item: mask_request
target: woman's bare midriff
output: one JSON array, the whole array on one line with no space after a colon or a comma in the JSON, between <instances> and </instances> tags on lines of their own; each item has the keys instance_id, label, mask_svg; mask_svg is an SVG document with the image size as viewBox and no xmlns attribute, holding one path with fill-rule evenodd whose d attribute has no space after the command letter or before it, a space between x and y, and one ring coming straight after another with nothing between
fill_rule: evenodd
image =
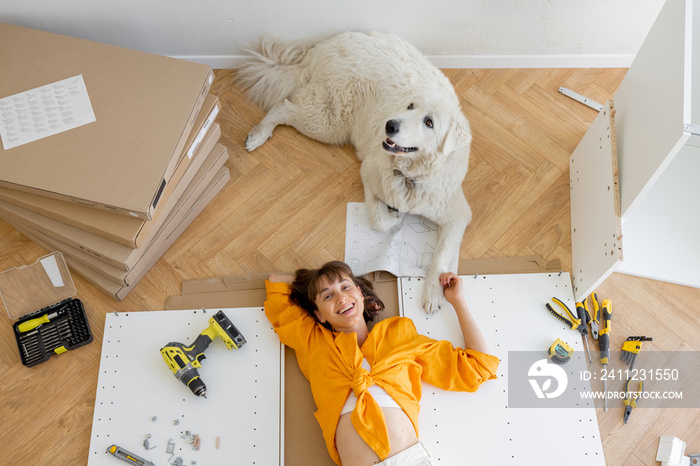
<instances>
[{"instance_id":1,"label":"woman's bare midriff","mask_svg":"<svg viewBox=\"0 0 700 466\"><path fill-rule=\"evenodd\" d=\"M376 464L381 461L377 455L362 439L356 431L351 421L351 413L347 413L340 416L337 427L335 441L343 466L366 466ZM418 439L412 424L409 418L401 408L381 408L384 414L388 431L391 448L390 457L417 443Z\"/></svg>"}]
</instances>

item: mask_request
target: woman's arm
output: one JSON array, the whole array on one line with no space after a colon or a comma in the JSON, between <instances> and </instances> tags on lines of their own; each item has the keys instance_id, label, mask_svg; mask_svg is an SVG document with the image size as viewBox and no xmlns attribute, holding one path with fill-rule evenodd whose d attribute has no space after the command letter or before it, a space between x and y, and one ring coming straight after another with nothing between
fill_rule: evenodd
<instances>
[{"instance_id":1,"label":"woman's arm","mask_svg":"<svg viewBox=\"0 0 700 466\"><path fill-rule=\"evenodd\" d=\"M265 313L282 343L296 350L303 348L308 342L311 333L315 327L315 320L304 310L290 301L290 284L293 279L293 275L272 273L266 281L266 300L264 304Z\"/></svg>"},{"instance_id":2,"label":"woman's arm","mask_svg":"<svg viewBox=\"0 0 700 466\"><path fill-rule=\"evenodd\" d=\"M472 349L489 355L489 347L482 333L468 308L463 294L462 279L453 272L442 273L440 279L446 300L454 307L465 342L465 349Z\"/></svg>"}]
</instances>

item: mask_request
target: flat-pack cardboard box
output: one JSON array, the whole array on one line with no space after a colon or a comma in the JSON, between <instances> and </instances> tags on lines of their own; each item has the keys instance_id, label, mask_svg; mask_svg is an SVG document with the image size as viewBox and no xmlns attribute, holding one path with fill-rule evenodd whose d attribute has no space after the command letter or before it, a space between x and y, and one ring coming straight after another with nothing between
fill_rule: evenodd
<instances>
[{"instance_id":1,"label":"flat-pack cardboard box","mask_svg":"<svg viewBox=\"0 0 700 466\"><path fill-rule=\"evenodd\" d=\"M152 240L138 248L134 248L129 258L133 265L128 272L108 264L92 255L70 246L49 236L32 229L22 229L53 248L62 251L64 255L78 262L104 277L120 285L130 285L135 282L135 278L140 276L145 264L149 262L150 256L160 249L158 242L163 232L175 224L194 207L194 205L204 192L211 187L210 184L223 176L224 165L228 157L225 148L219 144L219 150L211 153L190 183L172 210L155 233Z\"/></svg>"},{"instance_id":2,"label":"flat-pack cardboard box","mask_svg":"<svg viewBox=\"0 0 700 466\"><path fill-rule=\"evenodd\" d=\"M214 122L220 108L218 98L209 93L195 122L192 132L188 138L175 171L162 193L161 198L154 212L152 221L146 220L80 205L27 192L0 187L0 200L34 212L129 247L137 247L143 244L145 238L159 215L167 214L176 200L173 195L191 160L196 156L207 155L206 149L198 150L204 146L213 147L220 133ZM205 139L211 129L213 135Z\"/></svg>"},{"instance_id":3,"label":"flat-pack cardboard box","mask_svg":"<svg viewBox=\"0 0 700 466\"><path fill-rule=\"evenodd\" d=\"M91 255L108 264L126 271L130 270L138 259L138 255L134 249L41 215L31 211L0 201L0 217L13 224L18 224L31 228L48 236ZM211 141L201 144L199 150L203 152L195 156L184 174L171 197L176 203L203 164L211 157L217 160L222 157L228 158L225 146L215 142L219 137L219 129L216 123L207 137ZM144 244L148 244L167 217L167 212L154 220L144 240ZM205 156L204 150L209 150L210 144L214 144L208 156Z\"/></svg>"},{"instance_id":4,"label":"flat-pack cardboard box","mask_svg":"<svg viewBox=\"0 0 700 466\"><path fill-rule=\"evenodd\" d=\"M82 75L95 118L94 122L13 148L0 150L0 186L29 192L140 218L151 219L162 192L173 173L214 77L210 67L199 64L8 24L0 23L0 61L2 68L0 75L0 97L7 97L76 76Z\"/></svg>"},{"instance_id":5,"label":"flat-pack cardboard box","mask_svg":"<svg viewBox=\"0 0 700 466\"><path fill-rule=\"evenodd\" d=\"M284 449L286 466L335 466L327 452L320 428L313 414L316 408L309 384L299 369L294 351L285 346L284 375L285 379L284 422L285 442ZM181 296L171 296L164 305L167 310L183 309L252 307L263 306L265 298L264 281L268 273L243 276L216 277L205 279L190 280L183 282ZM459 275L487 274L560 272L561 268L559 261L547 261L538 256L525 256L523 257L501 258L460 261L458 271ZM398 314L398 294L396 277L386 272L377 272L367 276L373 281L378 296L385 303L385 310L379 313L379 321ZM235 314L231 313L227 316L235 323Z\"/></svg>"},{"instance_id":6,"label":"flat-pack cardboard box","mask_svg":"<svg viewBox=\"0 0 700 466\"><path fill-rule=\"evenodd\" d=\"M81 275L99 289L119 301L123 300L153 266L224 187L230 179L230 171L222 166L216 178L210 183L194 204L190 212L184 212L171 222L168 228L161 231L157 240L157 245L137 273L133 278L132 285L120 285L115 283L69 256L64 256L71 269ZM45 243L20 227L18 230L43 247L48 248L49 245Z\"/></svg>"}]
</instances>

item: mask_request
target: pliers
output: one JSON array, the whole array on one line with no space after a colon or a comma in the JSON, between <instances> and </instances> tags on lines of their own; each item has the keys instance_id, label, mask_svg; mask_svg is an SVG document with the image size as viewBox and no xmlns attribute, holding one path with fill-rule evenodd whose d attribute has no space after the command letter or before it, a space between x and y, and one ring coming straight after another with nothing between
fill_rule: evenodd
<instances>
[{"instance_id":1,"label":"pliers","mask_svg":"<svg viewBox=\"0 0 700 466\"><path fill-rule=\"evenodd\" d=\"M565 310L568 318L555 310L548 302L546 306L549 312L558 319L568 325L573 330L577 330L583 337L587 352L590 360L590 354L588 348L587 339L588 329L581 319L576 318L567 305L557 298L553 296L552 300Z\"/></svg>"},{"instance_id":2,"label":"pliers","mask_svg":"<svg viewBox=\"0 0 700 466\"><path fill-rule=\"evenodd\" d=\"M568 313L568 318L559 313L552 307L550 303L547 303L546 306L549 312L554 316L560 320L568 325L572 330L577 328L580 333L584 334L584 330L587 334L587 330L581 324L581 320L576 318L566 304L557 298L553 296L552 300Z\"/></svg>"},{"instance_id":3,"label":"pliers","mask_svg":"<svg viewBox=\"0 0 700 466\"><path fill-rule=\"evenodd\" d=\"M593 313L591 314L587 304L587 300L584 300L584 308L588 316L591 326L591 334L594 339L598 339L599 333L599 321L598 319L600 312L601 305L596 292L590 294L593 305Z\"/></svg>"},{"instance_id":4,"label":"pliers","mask_svg":"<svg viewBox=\"0 0 700 466\"><path fill-rule=\"evenodd\" d=\"M643 383L641 380L639 383L639 387L638 391L634 392L632 397L629 396L629 385L632 380L628 379L625 386L625 399L622 401L625 406L625 411L623 419L625 424L627 423L633 409L637 407L637 400L641 395L643 391Z\"/></svg>"}]
</instances>

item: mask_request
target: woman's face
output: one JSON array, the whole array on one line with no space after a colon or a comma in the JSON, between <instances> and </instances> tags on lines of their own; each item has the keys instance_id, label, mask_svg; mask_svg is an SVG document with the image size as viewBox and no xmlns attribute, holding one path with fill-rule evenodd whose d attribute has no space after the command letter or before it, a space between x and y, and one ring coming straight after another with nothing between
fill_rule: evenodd
<instances>
[{"instance_id":1,"label":"woman's face","mask_svg":"<svg viewBox=\"0 0 700 466\"><path fill-rule=\"evenodd\" d=\"M364 297L360 289L349 277L343 276L340 280L336 280L332 282L326 277L321 277L320 286L321 291L316 297L315 302L317 309L315 313L321 323L329 322L336 331L345 332L354 332L358 325L362 325L366 326L363 315L364 311Z\"/></svg>"}]
</instances>

